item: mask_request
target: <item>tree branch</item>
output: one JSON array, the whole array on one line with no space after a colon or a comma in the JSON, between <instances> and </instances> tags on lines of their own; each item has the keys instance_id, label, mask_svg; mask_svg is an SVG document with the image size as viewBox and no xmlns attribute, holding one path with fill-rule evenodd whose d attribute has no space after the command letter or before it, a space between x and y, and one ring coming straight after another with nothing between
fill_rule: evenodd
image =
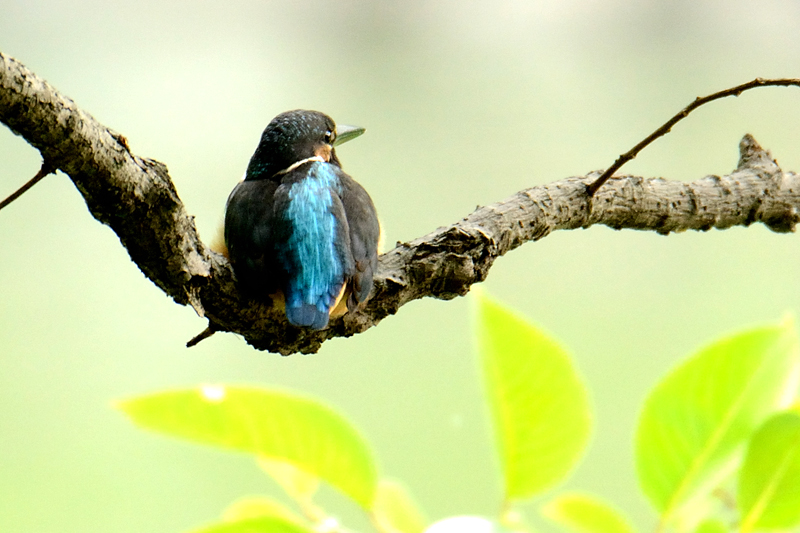
<instances>
[{"instance_id":1,"label":"tree branch","mask_svg":"<svg viewBox=\"0 0 800 533\"><path fill-rule=\"evenodd\" d=\"M284 354L314 352L329 338L351 335L365 331L413 300L425 297L449 299L466 294L472 284L484 280L495 259L526 242L537 240L556 230L586 228L596 224L668 234L674 231L720 229L759 222L778 232L794 231L800 208L800 175L782 172L773 158L747 134L740 143L740 164L729 176L711 176L689 183L627 176L612 179L591 199L586 188L599 177L600 172L527 189L497 203L479 208L458 222L410 242L401 244L380 257L373 296L362 311L332 321L329 328L318 333L290 327L279 309L239 299L229 262L200 242L192 217L188 216L163 163L132 155L123 136L105 127L17 61L0 53L0 121L39 150L47 165L69 174L96 219L111 227L142 272L178 303L192 306L199 315L208 318L211 331L228 331L240 334L254 347Z\"/></svg>"}]
</instances>

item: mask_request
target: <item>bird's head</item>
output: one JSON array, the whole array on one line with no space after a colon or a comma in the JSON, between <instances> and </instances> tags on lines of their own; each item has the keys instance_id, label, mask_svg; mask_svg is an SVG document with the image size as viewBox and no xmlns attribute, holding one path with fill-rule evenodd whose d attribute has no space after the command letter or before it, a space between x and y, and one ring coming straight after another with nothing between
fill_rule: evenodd
<instances>
[{"instance_id":1,"label":"bird's head","mask_svg":"<svg viewBox=\"0 0 800 533\"><path fill-rule=\"evenodd\" d=\"M337 126L330 117L318 111L294 110L279 114L270 122L262 134L260 142L248 166L245 180L270 179L279 175L298 162L313 158L341 166L333 148L364 133L364 128L342 125Z\"/></svg>"}]
</instances>

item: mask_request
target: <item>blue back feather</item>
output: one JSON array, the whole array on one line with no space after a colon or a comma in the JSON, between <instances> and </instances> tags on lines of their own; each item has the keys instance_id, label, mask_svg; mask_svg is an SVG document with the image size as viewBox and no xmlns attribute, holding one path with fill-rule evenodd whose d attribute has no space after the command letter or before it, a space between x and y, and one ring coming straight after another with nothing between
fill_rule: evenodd
<instances>
[{"instance_id":1,"label":"blue back feather","mask_svg":"<svg viewBox=\"0 0 800 533\"><path fill-rule=\"evenodd\" d=\"M286 295L286 315L292 324L320 329L327 325L329 309L338 295L344 282L344 269L336 244L339 223L331 210L334 200L333 194L340 194L341 185L332 165L321 162L313 162L306 177L290 186L289 194L289 204L284 216L293 229L280 259L290 274Z\"/></svg>"}]
</instances>

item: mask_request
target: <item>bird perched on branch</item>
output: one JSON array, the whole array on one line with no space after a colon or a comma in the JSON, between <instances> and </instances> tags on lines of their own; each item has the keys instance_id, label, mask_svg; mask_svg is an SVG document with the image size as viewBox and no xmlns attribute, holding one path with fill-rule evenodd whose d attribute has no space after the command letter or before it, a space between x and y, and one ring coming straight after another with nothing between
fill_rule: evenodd
<instances>
[{"instance_id":1,"label":"bird perched on branch","mask_svg":"<svg viewBox=\"0 0 800 533\"><path fill-rule=\"evenodd\" d=\"M280 114L271 121L262 134L260 142L248 165L244 180L235 187L227 200L224 230L225 245L242 295L260 301L284 301L286 317L292 325L318 330L327 327L330 317L355 309L367 300L371 292L377 261L380 228L373 202L365 189L342 170L334 147L365 133L363 128L335 124L327 115L316 111L296 110Z\"/></svg>"}]
</instances>

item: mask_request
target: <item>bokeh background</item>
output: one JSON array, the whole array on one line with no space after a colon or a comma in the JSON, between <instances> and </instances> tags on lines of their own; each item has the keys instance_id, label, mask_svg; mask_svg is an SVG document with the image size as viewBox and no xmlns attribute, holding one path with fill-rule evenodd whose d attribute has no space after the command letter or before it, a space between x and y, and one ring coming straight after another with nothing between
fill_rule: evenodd
<instances>
[{"instance_id":1,"label":"bokeh background","mask_svg":"<svg viewBox=\"0 0 800 533\"><path fill-rule=\"evenodd\" d=\"M126 135L134 153L166 162L181 196L206 240L217 230L227 194L242 174L264 126L278 112L299 107L323 110L340 122L366 126L368 134L338 151L346 169L371 192L391 242L413 239L523 188L602 168L694 98L758 77L800 77L800 4L792 0L562 1L238 1L0 0L0 50L17 58L106 125ZM206 325L191 310L174 304L140 273L110 230L93 220L67 176L51 175L0 214L0 531L17 533L70 532L182 532L216 519L224 507L240 495L278 491L247 457L183 443L138 430L111 406L114 400L160 389L206 383L251 383L295 389L324 398L354 420L376 448L384 473L405 480L432 519L454 514L496 514L501 490L473 347L471 299L414 302L364 335L326 343L318 355L287 357L254 351L235 335L217 335L188 351L183 344ZM564 487L601 493L630 513L646 531L655 517L636 487L631 438L640 404L648 389L684 355L722 333L800 312L798 236L777 235L758 227L667 236L599 228L558 233L514 251L496 263L483 287L560 338L570 348L592 392L597 422L589 454ZM766 88L703 107L625 168L640 175L688 181L734 169L740 137L749 131L789 170L800 171L800 92L795 88ZM4 128L0 128L0 196L5 197L38 171L39 153ZM323 498L349 524L360 528L358 511L331 492ZM521 506L532 514L537 502Z\"/></svg>"}]
</instances>

